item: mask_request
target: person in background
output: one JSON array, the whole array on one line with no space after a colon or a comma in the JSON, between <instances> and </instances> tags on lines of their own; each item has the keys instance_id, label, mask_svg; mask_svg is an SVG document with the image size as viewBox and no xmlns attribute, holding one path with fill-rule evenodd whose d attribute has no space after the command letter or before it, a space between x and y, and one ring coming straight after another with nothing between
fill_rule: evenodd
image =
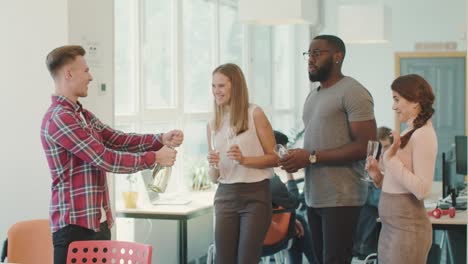
<instances>
[{"instance_id":1,"label":"person in background","mask_svg":"<svg viewBox=\"0 0 468 264\"><path fill-rule=\"evenodd\" d=\"M427 216L423 201L430 193L434 175L437 150L437 138L431 120L434 111L433 106L435 98L432 88L427 81L420 76L415 74L401 76L394 80L391 86L393 97L393 109L396 113L399 121L407 124L407 128L400 134L393 132L394 141L383 156L383 174L377 160L372 157L367 158L366 169L376 185L382 188L379 205L379 214L382 224L378 245L378 263L406 263L419 264L426 263L432 240L432 226Z\"/></svg>"},{"instance_id":2,"label":"person in background","mask_svg":"<svg viewBox=\"0 0 468 264\"><path fill-rule=\"evenodd\" d=\"M247 85L241 69L235 64L229 63L218 66L212 73L212 89L214 105L214 117L207 126L207 135L209 151L208 156L210 167L209 174L212 180L219 183L214 200L215 222L215 246L216 250L215 263L257 264L260 260L263 243L271 221L272 211L271 193L269 187L269 180L273 174L272 167L277 166L278 158L274 152L275 141L271 125L262 109L254 104L249 104Z\"/></svg>"},{"instance_id":3,"label":"person in background","mask_svg":"<svg viewBox=\"0 0 468 264\"><path fill-rule=\"evenodd\" d=\"M111 239L110 230L114 221L112 214L106 177L106 172L126 174L153 168L156 164L171 165L175 163L176 151L170 148L181 145L183 138L183 131L175 130L159 134L128 134L115 130L103 123L91 112L82 107L78 99L86 97L88 93L88 84L93 80L85 59L85 50L80 46L71 45L56 48L47 55L46 63L55 85L55 93L52 97L52 102L43 119L40 132L42 144L49 165L52 181L51 187L50 220L54 250L54 264L66 263L69 244L74 241L85 240L107 240Z\"/></svg>"},{"instance_id":4,"label":"person in background","mask_svg":"<svg viewBox=\"0 0 468 264\"><path fill-rule=\"evenodd\" d=\"M382 157L386 150L388 150L393 143L392 130L389 128L384 126L377 128L377 137L380 143L382 148L380 157L381 156Z\"/></svg>"},{"instance_id":5,"label":"person in background","mask_svg":"<svg viewBox=\"0 0 468 264\"><path fill-rule=\"evenodd\" d=\"M294 264L302 264L302 255L304 254L309 262L312 264L317 263L313 257L311 245L311 236L310 231L302 210L298 209L299 205L304 202L304 196L300 195L296 181L292 173L287 173L287 188L278 175L274 174L270 181L270 191L271 189L273 207L277 207L280 206L286 209L296 209L296 220L295 222L296 236L293 240L293 243L288 252L289 263ZM284 146L285 148L289 140L287 135L275 130L274 133L276 143Z\"/></svg>"},{"instance_id":6,"label":"person in background","mask_svg":"<svg viewBox=\"0 0 468 264\"><path fill-rule=\"evenodd\" d=\"M340 38L330 35L319 35L314 38L310 44L308 51L303 53L308 59L308 66L309 78L311 82L320 82L320 87L311 90L306 99L303 110L304 132L304 148L290 150L289 155L280 160L280 166L291 173L305 167L305 183L304 192L306 197L308 221L312 237L312 243L313 251L319 263L336 264L351 263L352 257L353 238L361 207L367 198L367 183L363 181L364 167L368 141L376 139L376 126L373 109L373 100L371 95L365 87L353 78L343 75L341 70L345 56L346 50L343 42Z\"/></svg>"},{"instance_id":7,"label":"person in background","mask_svg":"<svg viewBox=\"0 0 468 264\"><path fill-rule=\"evenodd\" d=\"M366 202L362 208L360 214L353 245L353 255L362 260L366 258L369 254L377 252L379 229L376 219L378 218L378 204L381 190L371 183L372 184L368 184L368 194ZM377 128L377 138L381 145L381 152L379 160L379 164L383 171L382 159L383 155L393 142L393 138L391 135L391 129L385 126Z\"/></svg>"}]
</instances>

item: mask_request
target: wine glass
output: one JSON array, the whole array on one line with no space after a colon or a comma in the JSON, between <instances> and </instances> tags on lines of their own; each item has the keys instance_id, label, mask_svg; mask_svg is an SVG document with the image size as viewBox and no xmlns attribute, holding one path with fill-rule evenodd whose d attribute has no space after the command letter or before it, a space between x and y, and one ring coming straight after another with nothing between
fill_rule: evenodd
<instances>
[{"instance_id":1,"label":"wine glass","mask_svg":"<svg viewBox=\"0 0 468 264\"><path fill-rule=\"evenodd\" d=\"M367 158L371 156L375 159L377 158L378 150L379 152L380 143L377 141L370 140L368 141L367 150L366 161L367 163ZM362 180L369 182L373 182L372 178L369 175L367 171L365 172L365 176Z\"/></svg>"},{"instance_id":2,"label":"wine glass","mask_svg":"<svg viewBox=\"0 0 468 264\"><path fill-rule=\"evenodd\" d=\"M274 148L274 152L278 155L279 158L281 159L287 155L288 153L288 151L286 147L280 144L276 144Z\"/></svg>"},{"instance_id":3,"label":"wine glass","mask_svg":"<svg viewBox=\"0 0 468 264\"><path fill-rule=\"evenodd\" d=\"M227 148L228 150L233 146L238 144L238 141L235 129L232 127L230 127L227 132ZM235 164L239 164L239 161L235 160L233 160L234 165Z\"/></svg>"},{"instance_id":4,"label":"wine glass","mask_svg":"<svg viewBox=\"0 0 468 264\"><path fill-rule=\"evenodd\" d=\"M211 151L217 152L216 148L215 139L215 131L213 130L211 130L210 141L211 147ZM217 164L210 164L210 168L211 167L215 169L219 169L218 168Z\"/></svg>"}]
</instances>

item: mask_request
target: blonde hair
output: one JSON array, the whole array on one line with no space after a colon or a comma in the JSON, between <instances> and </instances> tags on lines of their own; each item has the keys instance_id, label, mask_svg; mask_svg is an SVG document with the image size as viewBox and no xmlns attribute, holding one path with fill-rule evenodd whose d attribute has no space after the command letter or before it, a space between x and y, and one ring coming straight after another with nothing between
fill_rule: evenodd
<instances>
[{"instance_id":1,"label":"blonde hair","mask_svg":"<svg viewBox=\"0 0 468 264\"><path fill-rule=\"evenodd\" d=\"M247 130L248 128L248 115L249 101L246 81L243 72L238 65L231 63L219 65L213 72L212 75L220 73L227 77L231 84L230 109L230 126L233 127L237 135ZM225 106L218 106L214 101L214 118L212 122L214 126L214 130L220 130L222 119L226 111Z\"/></svg>"}]
</instances>

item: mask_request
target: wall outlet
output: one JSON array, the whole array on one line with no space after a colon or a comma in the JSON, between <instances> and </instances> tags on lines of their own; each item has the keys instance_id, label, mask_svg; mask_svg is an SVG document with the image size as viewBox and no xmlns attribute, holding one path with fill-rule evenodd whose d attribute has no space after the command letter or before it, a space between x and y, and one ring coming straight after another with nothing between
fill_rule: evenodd
<instances>
[{"instance_id":1,"label":"wall outlet","mask_svg":"<svg viewBox=\"0 0 468 264\"><path fill-rule=\"evenodd\" d=\"M107 94L107 87L106 83L98 83L98 95L103 95Z\"/></svg>"}]
</instances>

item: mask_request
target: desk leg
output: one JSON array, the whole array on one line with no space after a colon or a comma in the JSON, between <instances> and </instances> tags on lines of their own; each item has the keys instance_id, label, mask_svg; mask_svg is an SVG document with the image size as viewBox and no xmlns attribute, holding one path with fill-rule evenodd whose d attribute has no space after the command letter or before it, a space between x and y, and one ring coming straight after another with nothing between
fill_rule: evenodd
<instances>
[{"instance_id":1,"label":"desk leg","mask_svg":"<svg viewBox=\"0 0 468 264\"><path fill-rule=\"evenodd\" d=\"M187 264L188 261L187 256L187 220L183 219L179 221L178 231L179 239L179 263L183 264Z\"/></svg>"}]
</instances>

